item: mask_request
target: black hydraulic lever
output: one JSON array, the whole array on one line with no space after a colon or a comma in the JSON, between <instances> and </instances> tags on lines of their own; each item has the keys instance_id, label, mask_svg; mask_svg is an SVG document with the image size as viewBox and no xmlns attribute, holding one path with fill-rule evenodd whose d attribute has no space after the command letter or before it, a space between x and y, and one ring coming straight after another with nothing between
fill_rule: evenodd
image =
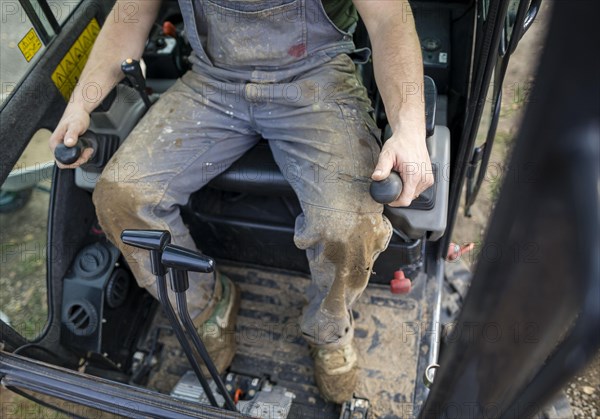
<instances>
[{"instance_id":1,"label":"black hydraulic lever","mask_svg":"<svg viewBox=\"0 0 600 419\"><path fill-rule=\"evenodd\" d=\"M65 165L70 165L76 162L81 155L84 149L89 148L94 148L94 153L89 159L93 159L95 152L98 148L98 142L95 134L89 131L88 131L78 138L76 145L70 147L62 143L57 146L54 151L55 160Z\"/></svg>"},{"instance_id":2,"label":"black hydraulic lever","mask_svg":"<svg viewBox=\"0 0 600 419\"><path fill-rule=\"evenodd\" d=\"M120 138L112 134L97 134L91 131L87 131L81 136L80 136L76 145L72 147L68 147L64 143L57 146L54 151L55 159L60 163L67 165L75 163L86 148L92 148L93 152L88 161L83 164L82 167L92 167L101 168L106 165L120 144Z\"/></svg>"},{"instance_id":3,"label":"black hydraulic lever","mask_svg":"<svg viewBox=\"0 0 600 419\"><path fill-rule=\"evenodd\" d=\"M166 282L166 271L161 261L163 250L168 243L170 243L171 237L169 231L147 230L124 230L121 235L122 242L133 247L149 250L150 254L151 270L157 281L158 298L173 329L183 349L185 354L201 385L211 405L215 407L219 407L211 388L203 374L190 344L185 335L185 331L181 325L169 300Z\"/></svg>"},{"instance_id":4,"label":"black hydraulic lever","mask_svg":"<svg viewBox=\"0 0 600 419\"><path fill-rule=\"evenodd\" d=\"M146 82L142 71L141 66L139 61L128 58L121 65L121 69L125 76L128 80L134 89L135 89L139 92L148 110L151 106L151 102L148 95L146 91Z\"/></svg>"},{"instance_id":5,"label":"black hydraulic lever","mask_svg":"<svg viewBox=\"0 0 600 419\"><path fill-rule=\"evenodd\" d=\"M202 358L210 374L225 400L225 404L227 408L233 411L237 411L235 404L224 384L209 354L197 333L187 307L186 292L189 287L188 271L197 272L209 273L214 271L214 261L210 258L197 252L179 246L168 244L164 249L162 256L162 264L169 269L171 281L171 288L176 296L176 303L179 317L181 320L197 351Z\"/></svg>"},{"instance_id":6,"label":"black hydraulic lever","mask_svg":"<svg viewBox=\"0 0 600 419\"><path fill-rule=\"evenodd\" d=\"M77 161L85 148L93 148L94 152L90 158L88 163L92 163L92 161L98 154L98 167L102 167L112 155L120 143L118 137L109 135L103 135L100 142L97 135L90 131L86 131L82 136L80 136L76 145L69 147L62 143L55 148L54 154L57 161L65 165L71 165ZM121 64L121 68L124 74L134 89L138 91L144 103L146 110L150 108L152 103L146 91L146 82L141 69L140 62L132 59L127 59Z\"/></svg>"},{"instance_id":7,"label":"black hydraulic lever","mask_svg":"<svg viewBox=\"0 0 600 419\"><path fill-rule=\"evenodd\" d=\"M381 181L373 181L370 186L370 194L375 201L382 204L388 204L397 200L401 193L403 185L400 177L398 173L392 171L388 177Z\"/></svg>"},{"instance_id":8,"label":"black hydraulic lever","mask_svg":"<svg viewBox=\"0 0 600 419\"><path fill-rule=\"evenodd\" d=\"M171 267L176 269L195 272L210 273L214 271L215 263L213 259L200 253L175 245L169 245L164 248L162 259L162 263L167 267Z\"/></svg>"}]
</instances>

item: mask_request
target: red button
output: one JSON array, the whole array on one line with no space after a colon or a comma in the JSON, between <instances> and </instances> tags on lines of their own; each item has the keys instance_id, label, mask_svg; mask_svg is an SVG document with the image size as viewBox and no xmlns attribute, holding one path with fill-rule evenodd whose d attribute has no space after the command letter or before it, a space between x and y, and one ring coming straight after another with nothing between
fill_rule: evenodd
<instances>
[{"instance_id":1,"label":"red button","mask_svg":"<svg viewBox=\"0 0 600 419\"><path fill-rule=\"evenodd\" d=\"M399 270L394 273L394 278L390 282L390 291L394 294L406 294L410 292L411 288L411 281L407 278L405 276L402 270Z\"/></svg>"},{"instance_id":2,"label":"red button","mask_svg":"<svg viewBox=\"0 0 600 419\"><path fill-rule=\"evenodd\" d=\"M163 29L163 34L167 36L169 36L175 38L177 37L177 30L175 26L171 22L167 21L164 21L162 29Z\"/></svg>"}]
</instances>

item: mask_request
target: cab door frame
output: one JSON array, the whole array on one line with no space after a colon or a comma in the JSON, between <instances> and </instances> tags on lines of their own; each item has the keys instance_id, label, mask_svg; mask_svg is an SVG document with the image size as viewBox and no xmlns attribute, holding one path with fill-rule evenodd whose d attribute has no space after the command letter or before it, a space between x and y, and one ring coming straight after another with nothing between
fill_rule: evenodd
<instances>
[{"instance_id":1,"label":"cab door frame","mask_svg":"<svg viewBox=\"0 0 600 419\"><path fill-rule=\"evenodd\" d=\"M27 15L45 47L39 58L16 85L9 97L0 105L0 146L3 150L0 154L0 185L6 179L19 158L36 132L42 129L54 130L66 108L67 102L52 79L53 73L89 24L95 19L102 26L115 1L82 0L61 26L54 16L46 0L38 0L39 6L54 33L49 32L29 0L20 0L20 4ZM48 301L48 319L44 329L35 341L59 342L60 320L60 307L62 296L61 284L51 280L54 276L51 267L53 242L52 231L52 220L49 216L46 269L46 281ZM27 344L26 340L15 330L0 319L0 340L8 350ZM50 216L54 205L51 197L50 206ZM58 171L54 169L53 179Z\"/></svg>"},{"instance_id":2,"label":"cab door frame","mask_svg":"<svg viewBox=\"0 0 600 419\"><path fill-rule=\"evenodd\" d=\"M467 191L465 201L465 213L469 217L469 209L476 199L480 186L484 179L494 139L502 101L502 86L510 58L522 37L531 26L540 8L541 0L520 0L511 33L508 33L508 13L511 0L475 0L477 10L475 28L478 35L475 40L473 48L473 57L465 117L459 135L455 137L458 144L453 150L449 199L448 224L442 249L448 247L459 210L463 187L467 182ZM491 121L487 132L485 143L479 147L475 145L493 76L492 110Z\"/></svg>"}]
</instances>

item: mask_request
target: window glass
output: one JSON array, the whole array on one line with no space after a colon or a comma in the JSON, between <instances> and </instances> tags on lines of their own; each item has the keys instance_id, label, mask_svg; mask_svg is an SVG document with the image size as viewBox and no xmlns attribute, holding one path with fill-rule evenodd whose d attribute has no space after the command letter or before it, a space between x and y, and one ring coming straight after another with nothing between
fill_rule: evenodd
<instances>
[{"instance_id":1,"label":"window glass","mask_svg":"<svg viewBox=\"0 0 600 419\"><path fill-rule=\"evenodd\" d=\"M45 47L42 41L43 37L34 28L29 16L19 1L0 0L0 105L6 100L23 77L40 57ZM44 27L48 33L53 33L46 19L41 19ZM38 5L35 9L38 16L43 15Z\"/></svg>"},{"instance_id":2,"label":"window glass","mask_svg":"<svg viewBox=\"0 0 600 419\"><path fill-rule=\"evenodd\" d=\"M46 272L47 238L47 225L51 180L54 163L48 144L49 130L40 130L35 134L6 180L0 187L0 317L24 337L32 340L41 333L46 325L48 314Z\"/></svg>"},{"instance_id":3,"label":"window glass","mask_svg":"<svg viewBox=\"0 0 600 419\"><path fill-rule=\"evenodd\" d=\"M76 8L81 2L83 0L48 0L48 4L54 16L59 23L59 24L63 25L71 15Z\"/></svg>"},{"instance_id":4,"label":"window glass","mask_svg":"<svg viewBox=\"0 0 600 419\"><path fill-rule=\"evenodd\" d=\"M505 30L506 30L505 37L505 41L507 45L509 42L513 31L516 18L519 6L521 2L520 0L511 0L508 7L506 19Z\"/></svg>"},{"instance_id":5,"label":"window glass","mask_svg":"<svg viewBox=\"0 0 600 419\"><path fill-rule=\"evenodd\" d=\"M43 26L45 30L48 34L53 34L54 31L51 23L38 2L31 2L33 12L39 19Z\"/></svg>"},{"instance_id":6,"label":"window glass","mask_svg":"<svg viewBox=\"0 0 600 419\"><path fill-rule=\"evenodd\" d=\"M487 20L487 19L489 8L490 3L489 0L481 0L480 5L481 14L480 16L483 20Z\"/></svg>"},{"instance_id":7,"label":"window glass","mask_svg":"<svg viewBox=\"0 0 600 419\"><path fill-rule=\"evenodd\" d=\"M30 2L31 9L24 8L18 0L0 0L0 63L0 106L4 103L11 94L17 85L40 57L45 49L44 41L49 42L48 38L38 32L45 32L51 38L55 35L51 23L38 2ZM51 12L60 25L64 25L82 0L48 0L48 5ZM38 21L38 27L33 27L32 18Z\"/></svg>"}]
</instances>

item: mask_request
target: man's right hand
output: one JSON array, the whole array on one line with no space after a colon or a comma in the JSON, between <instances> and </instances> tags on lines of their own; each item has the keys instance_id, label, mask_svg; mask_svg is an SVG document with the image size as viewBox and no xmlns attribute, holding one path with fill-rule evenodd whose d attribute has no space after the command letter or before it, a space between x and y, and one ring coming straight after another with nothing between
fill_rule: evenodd
<instances>
[{"instance_id":1,"label":"man's right hand","mask_svg":"<svg viewBox=\"0 0 600 419\"><path fill-rule=\"evenodd\" d=\"M84 108L76 106L68 106L55 130L49 140L49 146L53 154L56 147L63 142L67 147L72 147L77 144L79 136L86 132L90 124L90 115ZM73 169L87 162L92 155L94 150L91 148L86 148L76 162L70 165L64 165L57 161L57 166L62 169Z\"/></svg>"},{"instance_id":2,"label":"man's right hand","mask_svg":"<svg viewBox=\"0 0 600 419\"><path fill-rule=\"evenodd\" d=\"M161 0L117 0L98 35L86 64L71 96L69 103L61 120L49 140L49 146L53 153L56 147L62 143L69 147L76 145L79 137L89 128L91 111L96 108L122 78L121 64L126 58L141 59L151 29L158 15L161 5ZM92 148L86 148L78 160L73 164L67 166L57 162L59 168L76 168L90 159L93 153ZM94 95L93 101L86 95L86 88L91 85L95 86L94 94L99 90L100 96ZM131 15L132 6L136 13L132 19L123 18Z\"/></svg>"}]
</instances>

